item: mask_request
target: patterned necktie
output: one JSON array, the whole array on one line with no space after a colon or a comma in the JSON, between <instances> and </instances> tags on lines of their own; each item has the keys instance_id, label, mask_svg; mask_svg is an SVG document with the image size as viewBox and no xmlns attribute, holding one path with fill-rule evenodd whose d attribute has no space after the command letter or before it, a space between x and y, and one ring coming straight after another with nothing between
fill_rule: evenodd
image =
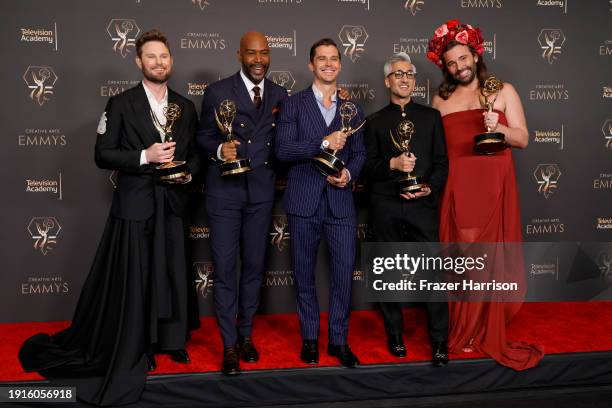
<instances>
[{"instance_id":1,"label":"patterned necktie","mask_svg":"<svg viewBox=\"0 0 612 408\"><path fill-rule=\"evenodd\" d=\"M260 93L260 87L258 86L254 86L253 89L254 94L254 98L253 101L256 108L257 109L259 109L262 101Z\"/></svg>"}]
</instances>

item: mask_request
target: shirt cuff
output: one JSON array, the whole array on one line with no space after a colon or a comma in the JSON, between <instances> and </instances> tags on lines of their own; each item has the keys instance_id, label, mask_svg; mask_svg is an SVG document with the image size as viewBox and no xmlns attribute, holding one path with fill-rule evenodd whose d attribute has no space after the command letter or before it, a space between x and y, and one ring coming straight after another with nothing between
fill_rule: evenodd
<instances>
[{"instance_id":1,"label":"shirt cuff","mask_svg":"<svg viewBox=\"0 0 612 408\"><path fill-rule=\"evenodd\" d=\"M224 160L221 155L221 151L223 143L222 145L221 143L218 147L217 152L217 157L220 161L224 161Z\"/></svg>"},{"instance_id":2,"label":"shirt cuff","mask_svg":"<svg viewBox=\"0 0 612 408\"><path fill-rule=\"evenodd\" d=\"M141 151L140 160L140 165L144 165L149 164L149 163L146 157L146 151L144 150Z\"/></svg>"}]
</instances>

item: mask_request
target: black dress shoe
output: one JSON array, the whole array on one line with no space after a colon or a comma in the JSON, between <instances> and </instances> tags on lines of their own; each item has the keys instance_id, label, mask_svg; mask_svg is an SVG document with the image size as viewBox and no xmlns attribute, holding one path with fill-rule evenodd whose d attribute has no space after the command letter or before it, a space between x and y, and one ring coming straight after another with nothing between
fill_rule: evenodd
<instances>
[{"instance_id":1,"label":"black dress shoe","mask_svg":"<svg viewBox=\"0 0 612 408\"><path fill-rule=\"evenodd\" d=\"M342 345L336 345L328 344L328 355L332 356L337 357L341 365L350 368L359 365L359 361L356 356L352 352L348 344Z\"/></svg>"},{"instance_id":2,"label":"black dress shoe","mask_svg":"<svg viewBox=\"0 0 612 408\"><path fill-rule=\"evenodd\" d=\"M155 358L153 354L146 354L146 358L148 371L154 371L156 368L157 367Z\"/></svg>"},{"instance_id":3,"label":"black dress shoe","mask_svg":"<svg viewBox=\"0 0 612 408\"><path fill-rule=\"evenodd\" d=\"M319 364L319 359L318 344L317 340L303 340L303 342L300 357L303 362L307 364Z\"/></svg>"},{"instance_id":4,"label":"black dress shoe","mask_svg":"<svg viewBox=\"0 0 612 408\"><path fill-rule=\"evenodd\" d=\"M432 361L433 365L439 367L443 366L447 364L449 359L448 354L447 341L443 341L439 342L432 342Z\"/></svg>"},{"instance_id":5,"label":"black dress shoe","mask_svg":"<svg viewBox=\"0 0 612 408\"><path fill-rule=\"evenodd\" d=\"M185 349L180 349L182 350L178 350L170 351L170 356L173 361L181 363L190 363L190 360L191 361L187 352Z\"/></svg>"},{"instance_id":6,"label":"black dress shoe","mask_svg":"<svg viewBox=\"0 0 612 408\"><path fill-rule=\"evenodd\" d=\"M389 352L393 355L397 357L405 357L407 354L406 348L401 335L390 335L387 340L388 348Z\"/></svg>"},{"instance_id":7,"label":"black dress shoe","mask_svg":"<svg viewBox=\"0 0 612 408\"><path fill-rule=\"evenodd\" d=\"M239 338L237 346L240 356L241 360L248 363L254 363L259 360L259 356L258 352L253 343L251 337L245 336L247 337Z\"/></svg>"},{"instance_id":8,"label":"black dress shoe","mask_svg":"<svg viewBox=\"0 0 612 408\"><path fill-rule=\"evenodd\" d=\"M239 363L239 352L235 346L225 348L224 353L222 365L222 373L226 375L235 375L239 374L240 370Z\"/></svg>"}]
</instances>

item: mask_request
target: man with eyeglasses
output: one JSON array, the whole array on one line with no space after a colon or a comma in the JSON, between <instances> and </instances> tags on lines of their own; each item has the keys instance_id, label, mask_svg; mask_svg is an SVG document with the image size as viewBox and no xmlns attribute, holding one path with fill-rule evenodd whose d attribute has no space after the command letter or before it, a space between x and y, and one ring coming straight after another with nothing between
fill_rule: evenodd
<instances>
[{"instance_id":1,"label":"man with eyeglasses","mask_svg":"<svg viewBox=\"0 0 612 408\"><path fill-rule=\"evenodd\" d=\"M367 118L365 130L367 158L364 170L370 194L371 223L374 239L378 242L438 242L438 202L448 174L448 164L443 126L439 111L412 101L411 97L416 81L416 68L407 54L399 53L392 56L384 65L385 84L390 94L390 104ZM426 306L428 317L430 338L432 343L432 363L437 366L445 365L448 361L447 343L448 325L448 311L446 302L428 302ZM384 322L389 352L396 357L404 357L408 354L402 336L403 326L402 304L397 302L380 302ZM410 155L401 151L392 142L391 134L397 135L397 128L401 121L412 121L413 131L410 143ZM401 193L397 182L408 172L422 176L427 186L414 193Z\"/></svg>"}]
</instances>

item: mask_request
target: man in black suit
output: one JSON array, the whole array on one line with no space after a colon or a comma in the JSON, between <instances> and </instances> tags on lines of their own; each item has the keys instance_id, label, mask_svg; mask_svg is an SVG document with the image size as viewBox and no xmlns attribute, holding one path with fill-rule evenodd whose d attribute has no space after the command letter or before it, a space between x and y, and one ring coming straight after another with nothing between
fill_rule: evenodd
<instances>
[{"instance_id":1,"label":"man in black suit","mask_svg":"<svg viewBox=\"0 0 612 408\"><path fill-rule=\"evenodd\" d=\"M199 325L196 293L187 258L185 240L186 236L187 194L184 187L199 170L199 159L193 141L197 124L197 116L193 103L166 87L172 71L172 58L166 37L156 29L143 34L136 42L136 62L143 74L142 82L135 87L109 99L98 126L94 160L100 168L117 171L117 182L107 223L90 271L81 293L71 327L54 335L38 334L25 341L19 356L26 371L36 371L50 379L60 379L77 388L77 398L96 405L119 405L136 402L143 390L147 371L154 368L153 353L168 353L176 361L185 363L190 360L185 348L190 332ZM155 167L172 161L186 161L186 171L169 184L160 180ZM168 107L179 113L170 129L165 115ZM170 142L165 140L170 130L174 139Z\"/></svg>"},{"instance_id":2,"label":"man in black suit","mask_svg":"<svg viewBox=\"0 0 612 408\"><path fill-rule=\"evenodd\" d=\"M200 125L197 135L198 144L209 161L205 189L205 199L211 233L211 247L214 269L214 301L217 319L224 345L222 372L228 375L239 374L239 359L250 363L258 361L259 356L251 336L253 318L258 306L274 196L274 176L272 153L277 113L287 94L286 90L265 78L270 62L270 50L265 36L257 32L249 32L242 36L237 56L242 66L240 71L229 77L212 84L207 89L203 99ZM237 109L231 127L234 140L228 141L217 119L223 122L221 104L225 100L232 101ZM251 170L238 174L222 175L221 164L238 158L249 158ZM236 274L236 259L239 254L241 261L239 284Z\"/></svg>"},{"instance_id":3,"label":"man in black suit","mask_svg":"<svg viewBox=\"0 0 612 408\"><path fill-rule=\"evenodd\" d=\"M364 172L369 186L370 193L373 237L378 242L438 242L438 202L448 174L448 162L441 115L437 110L415 103L411 99L416 80L416 69L407 54L399 53L390 58L384 66L385 84L390 93L390 104L367 118L365 132L366 136L367 158ZM432 360L435 365L444 365L448 360L447 352L448 318L447 304L443 302L426 303L432 347ZM381 302L381 306L390 354L400 357L406 356L406 348L402 338L403 320L401 303ZM395 134L401 120L410 120L414 125L410 156L397 149L391 139L390 131ZM408 171L423 177L428 186L413 194L409 192L400 194L398 182Z\"/></svg>"}]
</instances>

